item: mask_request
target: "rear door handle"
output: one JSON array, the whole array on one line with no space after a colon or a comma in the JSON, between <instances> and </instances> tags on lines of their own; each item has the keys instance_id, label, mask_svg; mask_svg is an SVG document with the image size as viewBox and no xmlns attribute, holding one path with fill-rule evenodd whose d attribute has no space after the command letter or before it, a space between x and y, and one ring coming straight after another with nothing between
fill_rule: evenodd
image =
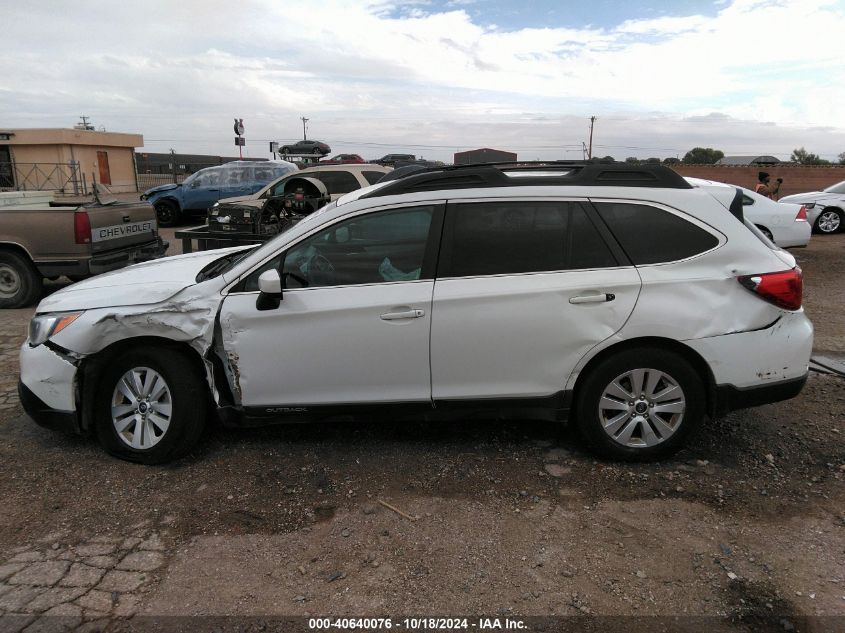
<instances>
[{"instance_id":1,"label":"rear door handle","mask_svg":"<svg viewBox=\"0 0 845 633\"><path fill-rule=\"evenodd\" d=\"M411 310L396 312L390 312L380 315L381 320L399 320L404 319L419 318L424 316L424 311L420 309L413 309Z\"/></svg>"},{"instance_id":2,"label":"rear door handle","mask_svg":"<svg viewBox=\"0 0 845 633\"><path fill-rule=\"evenodd\" d=\"M604 293L600 294L596 294L577 296L569 298L569 303L574 304L596 303L613 301L616 298L614 293Z\"/></svg>"}]
</instances>

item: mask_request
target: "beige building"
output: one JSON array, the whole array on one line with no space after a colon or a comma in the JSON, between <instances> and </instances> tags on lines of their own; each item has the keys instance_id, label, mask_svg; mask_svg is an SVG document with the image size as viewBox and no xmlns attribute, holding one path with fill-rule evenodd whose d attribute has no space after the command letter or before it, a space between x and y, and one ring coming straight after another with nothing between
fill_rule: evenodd
<instances>
[{"instance_id":1,"label":"beige building","mask_svg":"<svg viewBox=\"0 0 845 633\"><path fill-rule=\"evenodd\" d=\"M132 192L137 190L134 148L143 146L143 136L139 134L116 133L82 129L8 129L0 128L0 189L37 190L55 190L70 194L79 194L89 192L94 181L107 185L114 192Z\"/></svg>"}]
</instances>

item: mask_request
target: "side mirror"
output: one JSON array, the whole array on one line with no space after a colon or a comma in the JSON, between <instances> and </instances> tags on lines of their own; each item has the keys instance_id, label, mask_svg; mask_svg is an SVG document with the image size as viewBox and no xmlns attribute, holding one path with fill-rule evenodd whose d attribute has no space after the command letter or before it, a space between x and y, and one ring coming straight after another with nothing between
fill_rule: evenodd
<instances>
[{"instance_id":1,"label":"side mirror","mask_svg":"<svg viewBox=\"0 0 845 633\"><path fill-rule=\"evenodd\" d=\"M278 271L279 270L271 269L263 272L259 277L258 284L260 292L271 297L281 298L282 294L282 284L280 275Z\"/></svg>"},{"instance_id":2,"label":"side mirror","mask_svg":"<svg viewBox=\"0 0 845 633\"><path fill-rule=\"evenodd\" d=\"M274 310L279 308L282 297L282 283L278 270L272 269L263 272L259 277L258 282L260 293L256 301L256 309L260 311Z\"/></svg>"}]
</instances>

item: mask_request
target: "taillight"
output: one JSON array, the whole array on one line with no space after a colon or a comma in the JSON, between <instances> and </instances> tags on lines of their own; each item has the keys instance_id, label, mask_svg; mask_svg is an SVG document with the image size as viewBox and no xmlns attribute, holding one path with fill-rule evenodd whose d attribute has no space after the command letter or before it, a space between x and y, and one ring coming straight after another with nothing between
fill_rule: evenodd
<instances>
[{"instance_id":1,"label":"taillight","mask_svg":"<svg viewBox=\"0 0 845 633\"><path fill-rule=\"evenodd\" d=\"M795 218L795 221L808 221L806 206L802 205L799 210Z\"/></svg>"},{"instance_id":2,"label":"taillight","mask_svg":"<svg viewBox=\"0 0 845 633\"><path fill-rule=\"evenodd\" d=\"M86 211L74 211L74 225L75 243L80 244L87 244L91 242L91 229L89 216Z\"/></svg>"},{"instance_id":3,"label":"taillight","mask_svg":"<svg viewBox=\"0 0 845 633\"><path fill-rule=\"evenodd\" d=\"M802 306L803 283L803 275L800 267L796 267L788 271L741 276L737 279L744 287L755 293L765 300L781 308L788 310L797 310Z\"/></svg>"}]
</instances>

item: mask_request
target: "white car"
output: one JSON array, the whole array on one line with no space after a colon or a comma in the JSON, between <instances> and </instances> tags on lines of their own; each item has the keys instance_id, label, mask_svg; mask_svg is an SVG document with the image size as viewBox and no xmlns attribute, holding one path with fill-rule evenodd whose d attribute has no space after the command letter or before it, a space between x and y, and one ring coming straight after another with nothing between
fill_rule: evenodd
<instances>
[{"instance_id":1,"label":"white car","mask_svg":"<svg viewBox=\"0 0 845 633\"><path fill-rule=\"evenodd\" d=\"M741 190L745 217L751 221L765 236L782 248L795 247L804 247L809 243L812 231L805 206L782 201L777 202L746 188L698 178L686 177L687 181L694 186L701 187L728 187Z\"/></svg>"},{"instance_id":2,"label":"white car","mask_svg":"<svg viewBox=\"0 0 845 633\"><path fill-rule=\"evenodd\" d=\"M326 187L333 201L342 195L373 184L392 171L390 168L375 164L339 164L335 165L321 165L302 169L286 175L273 181L253 194L247 196L233 197L223 199L211 209L214 214L214 208L228 204L236 204L240 206L254 206L259 209L268 198L283 195L285 182L291 177L309 177L319 179Z\"/></svg>"},{"instance_id":3,"label":"white car","mask_svg":"<svg viewBox=\"0 0 845 633\"><path fill-rule=\"evenodd\" d=\"M789 202L803 204L807 208L810 222L814 229L822 233L830 234L841 230L845 216L845 180L820 191L796 194L781 198L781 202Z\"/></svg>"},{"instance_id":4,"label":"white car","mask_svg":"<svg viewBox=\"0 0 845 633\"><path fill-rule=\"evenodd\" d=\"M814 331L802 308L802 272L791 255L773 245L742 216L741 192L727 187L694 188L669 168L658 165L562 163L434 168L354 192L317 211L263 245L177 256L103 275L57 291L41 301L20 352L20 401L36 423L96 435L108 452L133 461L156 464L183 455L197 442L210 413L233 425L387 414L392 421L412 416L459 419L480 415L560 420L571 414L585 438L600 454L621 459L653 459L674 453L704 418L737 408L788 399L800 393L807 376Z\"/></svg>"}]
</instances>

